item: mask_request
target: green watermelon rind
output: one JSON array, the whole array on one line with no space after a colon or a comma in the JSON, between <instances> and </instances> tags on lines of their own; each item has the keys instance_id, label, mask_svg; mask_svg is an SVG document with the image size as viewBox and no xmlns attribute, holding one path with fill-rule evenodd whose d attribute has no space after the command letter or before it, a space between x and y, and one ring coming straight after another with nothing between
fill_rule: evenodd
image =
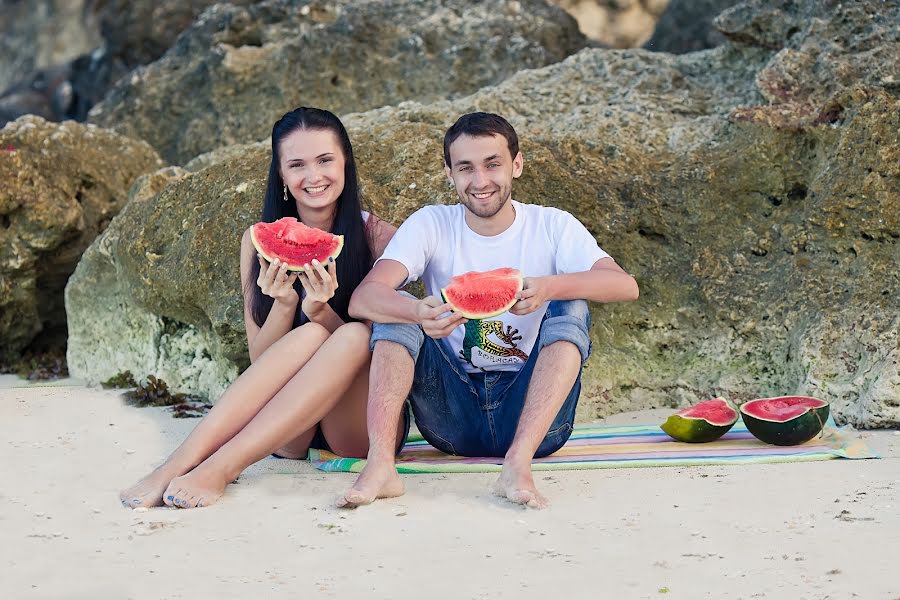
<instances>
[{"instance_id":1,"label":"green watermelon rind","mask_svg":"<svg viewBox=\"0 0 900 600\"><path fill-rule=\"evenodd\" d=\"M770 398L759 398L744 403L740 408L742 420L752 435L761 441L769 444L781 446L790 446L802 444L812 439L822 431L830 413L830 405L822 399L798 396L783 396ZM745 412L752 409L754 404L789 397L798 397L816 401L823 404L817 407L809 406L805 412L792 418L784 420L766 419Z\"/></svg>"},{"instance_id":2,"label":"green watermelon rind","mask_svg":"<svg viewBox=\"0 0 900 600\"><path fill-rule=\"evenodd\" d=\"M257 252L270 263L276 258L283 262L287 263L287 271L303 271L307 263L301 265L292 263L265 247L262 241L257 238L257 226L262 225L268 225L269 223L262 222L252 225L250 229L251 240ZM344 243L344 235L329 234L338 240L337 246L329 253L318 259L321 264L327 264L330 260L336 260L342 250Z\"/></svg>"},{"instance_id":3,"label":"green watermelon rind","mask_svg":"<svg viewBox=\"0 0 900 600\"><path fill-rule=\"evenodd\" d=\"M447 290L449 286L441 288L441 295L444 301L451 305L453 312L459 314L465 318L471 320L478 320L490 318L501 315L506 312L519 301L514 295L513 299L504 306L494 310L481 313L466 310L455 305L449 298L447 294ZM518 280L517 293L523 289L524 283L524 276L516 270ZM469 273L463 274L468 275Z\"/></svg>"},{"instance_id":4,"label":"green watermelon rind","mask_svg":"<svg viewBox=\"0 0 900 600\"><path fill-rule=\"evenodd\" d=\"M704 418L684 416L676 413L670 416L660 427L665 433L678 441L689 443L707 443L720 438L732 428L739 418L738 412L723 398L715 398L704 402L722 401L732 412L734 417L729 424L715 424Z\"/></svg>"}]
</instances>

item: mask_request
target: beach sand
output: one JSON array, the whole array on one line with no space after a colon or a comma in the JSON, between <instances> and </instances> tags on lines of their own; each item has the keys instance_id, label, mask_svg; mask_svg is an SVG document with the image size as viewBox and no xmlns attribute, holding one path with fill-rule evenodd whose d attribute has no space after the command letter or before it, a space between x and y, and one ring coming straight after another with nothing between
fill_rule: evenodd
<instances>
[{"instance_id":1,"label":"beach sand","mask_svg":"<svg viewBox=\"0 0 900 600\"><path fill-rule=\"evenodd\" d=\"M650 468L539 473L536 480L552 502L550 509L536 512L507 504L491 495L492 474L406 475L407 495L353 511L333 509L333 499L353 482L355 474L322 474L304 461L265 459L244 473L219 504L200 510L154 509L134 512L121 506L117 494L162 460L198 421L172 418L166 409L125 407L117 392L88 388L70 379L47 386L28 385L12 376L0 376L0 570L2 598L124 599L261 597L482 599L537 598L552 600L599 598L859 599L900 599L900 432L858 432L884 459L764 465ZM606 423L660 422L666 410L612 416Z\"/></svg>"}]
</instances>

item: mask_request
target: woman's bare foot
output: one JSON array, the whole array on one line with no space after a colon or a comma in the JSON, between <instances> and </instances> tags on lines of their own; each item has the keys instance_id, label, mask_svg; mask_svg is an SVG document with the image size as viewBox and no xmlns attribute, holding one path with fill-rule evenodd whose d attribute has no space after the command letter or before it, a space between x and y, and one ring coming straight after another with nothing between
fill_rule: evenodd
<instances>
[{"instance_id":1,"label":"woman's bare foot","mask_svg":"<svg viewBox=\"0 0 900 600\"><path fill-rule=\"evenodd\" d=\"M119 496L123 506L130 508L163 506L163 493L173 478L180 474L166 465L162 465L132 486L121 491Z\"/></svg>"},{"instance_id":2,"label":"woman's bare foot","mask_svg":"<svg viewBox=\"0 0 900 600\"><path fill-rule=\"evenodd\" d=\"M336 506L340 508L355 508L359 506L370 504L376 499L397 497L403 495L405 491L404 485L391 458L389 461L368 461L366 465L354 484L347 492L336 500Z\"/></svg>"},{"instance_id":3,"label":"woman's bare foot","mask_svg":"<svg viewBox=\"0 0 900 600\"><path fill-rule=\"evenodd\" d=\"M190 472L182 476L174 478L167 487L163 495L163 500L166 505L178 508L193 508L210 506L221 498L228 483L234 479L201 464Z\"/></svg>"},{"instance_id":4,"label":"woman's bare foot","mask_svg":"<svg viewBox=\"0 0 900 600\"><path fill-rule=\"evenodd\" d=\"M548 500L537 491L533 478L530 460L526 463L511 462L507 459L504 463L499 479L494 484L494 493L516 504L524 505L530 508L541 509L546 508L549 504Z\"/></svg>"}]
</instances>

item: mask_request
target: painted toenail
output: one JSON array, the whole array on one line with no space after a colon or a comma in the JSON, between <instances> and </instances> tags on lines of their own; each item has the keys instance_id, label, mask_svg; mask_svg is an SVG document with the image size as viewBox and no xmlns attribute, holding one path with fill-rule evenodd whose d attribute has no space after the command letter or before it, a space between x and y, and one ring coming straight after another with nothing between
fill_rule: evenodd
<instances>
[{"instance_id":1,"label":"painted toenail","mask_svg":"<svg viewBox=\"0 0 900 600\"><path fill-rule=\"evenodd\" d=\"M166 498L171 501L173 500L173 496L171 495Z\"/></svg>"}]
</instances>

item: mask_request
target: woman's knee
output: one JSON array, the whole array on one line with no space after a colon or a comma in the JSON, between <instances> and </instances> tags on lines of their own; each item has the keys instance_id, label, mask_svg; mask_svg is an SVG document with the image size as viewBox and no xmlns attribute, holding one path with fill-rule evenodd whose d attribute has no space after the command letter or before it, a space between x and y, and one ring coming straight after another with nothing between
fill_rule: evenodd
<instances>
[{"instance_id":1,"label":"woman's knee","mask_svg":"<svg viewBox=\"0 0 900 600\"><path fill-rule=\"evenodd\" d=\"M308 347L311 345L317 348L323 344L330 337L330 332L323 326L317 323L312 322L308 322L294 329L287 334L286 338L292 345L296 345L298 348L303 347Z\"/></svg>"},{"instance_id":2,"label":"woman's knee","mask_svg":"<svg viewBox=\"0 0 900 600\"><path fill-rule=\"evenodd\" d=\"M351 322L340 326L331 336L353 343L358 343L368 347L372 330L366 324L359 322Z\"/></svg>"}]
</instances>

